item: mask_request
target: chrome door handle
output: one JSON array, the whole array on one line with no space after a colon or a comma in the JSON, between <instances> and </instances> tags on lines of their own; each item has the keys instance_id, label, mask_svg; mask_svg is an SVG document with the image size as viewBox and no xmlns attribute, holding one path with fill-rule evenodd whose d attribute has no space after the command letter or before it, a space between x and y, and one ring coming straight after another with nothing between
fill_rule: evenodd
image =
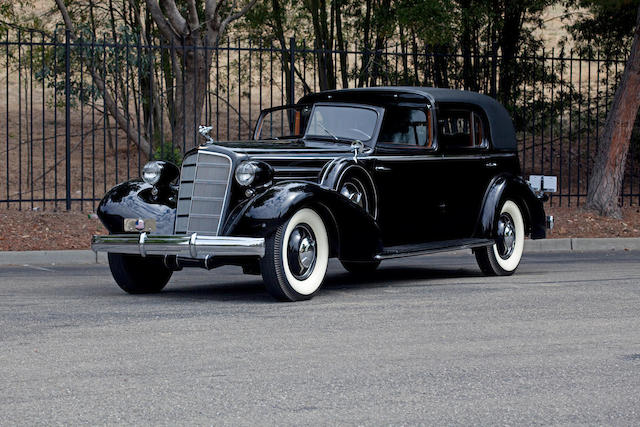
<instances>
[{"instance_id":1,"label":"chrome door handle","mask_svg":"<svg viewBox=\"0 0 640 427\"><path fill-rule=\"evenodd\" d=\"M375 169L377 171L391 171L391 168L390 168L383 166L375 166L374 170Z\"/></svg>"},{"instance_id":2,"label":"chrome door handle","mask_svg":"<svg viewBox=\"0 0 640 427\"><path fill-rule=\"evenodd\" d=\"M485 164L486 167L491 168L497 167L497 163L495 162L489 162Z\"/></svg>"}]
</instances>

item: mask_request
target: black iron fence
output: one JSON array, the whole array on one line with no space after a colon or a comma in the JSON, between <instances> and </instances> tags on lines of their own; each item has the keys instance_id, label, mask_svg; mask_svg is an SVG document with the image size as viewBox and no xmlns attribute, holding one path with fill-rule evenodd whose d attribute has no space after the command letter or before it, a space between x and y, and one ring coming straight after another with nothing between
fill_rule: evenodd
<instances>
[{"instance_id":1,"label":"black iron fence","mask_svg":"<svg viewBox=\"0 0 640 427\"><path fill-rule=\"evenodd\" d=\"M539 52L509 61L508 83L502 68L506 62L497 54L485 56L409 50L402 43L374 51L355 48L317 51L292 38L284 48L247 41L227 41L216 48L143 43L126 33L115 39L75 38L65 31L49 35L36 31L10 30L0 36L0 118L0 180L0 207L23 209L93 209L106 190L118 182L138 176L142 165L151 157L180 161L182 153L199 141L196 129L199 124L213 125L212 137L220 140L250 137L259 110L292 102L305 93L325 88L389 85L417 85L472 89L499 98L509 109L516 125L524 175L535 174L558 175L559 191L552 197L553 204L578 205L585 199L598 133L600 132L625 60L606 58L577 58L571 53ZM626 170L621 204L640 204L640 144L634 134Z\"/></svg>"}]
</instances>

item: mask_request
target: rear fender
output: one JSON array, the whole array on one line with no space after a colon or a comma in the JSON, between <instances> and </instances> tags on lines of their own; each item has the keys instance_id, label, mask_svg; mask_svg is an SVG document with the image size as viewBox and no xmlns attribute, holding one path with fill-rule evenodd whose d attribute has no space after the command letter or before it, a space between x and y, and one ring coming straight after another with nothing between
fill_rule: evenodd
<instances>
[{"instance_id":1,"label":"rear fender","mask_svg":"<svg viewBox=\"0 0 640 427\"><path fill-rule=\"evenodd\" d=\"M525 181L520 177L508 174L501 174L494 178L489 185L484 197L483 204L474 234L474 237L495 239L496 222L499 217L501 206L505 198L510 198L514 200L522 210L525 222L525 232L533 239L541 239L546 237L546 218L542 201L539 200Z\"/></svg>"},{"instance_id":2,"label":"rear fender","mask_svg":"<svg viewBox=\"0 0 640 427\"><path fill-rule=\"evenodd\" d=\"M99 204L97 210L98 216L108 231L113 234L124 232L124 218L156 219L156 233L169 235L174 233L174 228L176 209L177 190L171 187L161 188L156 196L152 196L152 186L140 180L131 180L117 185L107 192Z\"/></svg>"},{"instance_id":3,"label":"rear fender","mask_svg":"<svg viewBox=\"0 0 640 427\"><path fill-rule=\"evenodd\" d=\"M382 248L378 225L373 218L362 209L338 193L314 183L306 182L283 182L269 188L249 201L232 215L225 225L223 235L266 237L271 235L297 211L304 207L314 208L323 217L332 241L332 254L342 258L352 260L371 260Z\"/></svg>"}]
</instances>

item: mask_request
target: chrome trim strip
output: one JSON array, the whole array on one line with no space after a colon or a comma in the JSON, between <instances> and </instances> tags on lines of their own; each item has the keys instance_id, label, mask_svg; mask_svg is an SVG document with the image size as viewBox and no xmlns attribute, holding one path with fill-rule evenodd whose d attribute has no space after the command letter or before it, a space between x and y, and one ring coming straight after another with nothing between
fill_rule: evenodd
<instances>
[{"instance_id":1,"label":"chrome trim strip","mask_svg":"<svg viewBox=\"0 0 640 427\"><path fill-rule=\"evenodd\" d=\"M322 169L322 167L298 167L276 166L272 166L275 173L304 173L306 172L311 173L316 172L314 173L319 173Z\"/></svg>"},{"instance_id":2,"label":"chrome trim strip","mask_svg":"<svg viewBox=\"0 0 640 427\"><path fill-rule=\"evenodd\" d=\"M432 161L453 160L488 160L494 158L504 158L515 157L517 153L501 153L477 155L445 155L437 153L430 155L415 155L411 156L405 155L376 155L363 157L367 159L386 160L396 161L397 160L428 160Z\"/></svg>"},{"instance_id":3,"label":"chrome trim strip","mask_svg":"<svg viewBox=\"0 0 640 427\"><path fill-rule=\"evenodd\" d=\"M489 246L495 243L493 240L486 239L486 240L467 244L447 247L441 247L437 248L414 251L403 252L391 254L379 254L375 256L375 260L383 260L387 259L400 258L424 255L432 254L442 252L454 251L455 250L470 249Z\"/></svg>"},{"instance_id":4,"label":"chrome trim strip","mask_svg":"<svg viewBox=\"0 0 640 427\"><path fill-rule=\"evenodd\" d=\"M352 152L341 152L339 153L329 154L325 156L299 156L294 154L287 156L251 156L251 159L260 160L292 160L290 159L299 160L332 160L339 157L350 157L352 154Z\"/></svg>"},{"instance_id":5,"label":"chrome trim strip","mask_svg":"<svg viewBox=\"0 0 640 427\"><path fill-rule=\"evenodd\" d=\"M387 155L375 154L377 155L364 154L357 159L362 160L370 159L381 160L454 160L475 160L480 159L485 160L493 158L504 158L515 157L517 153L488 153L480 155L448 155L437 152L429 155ZM294 154L287 156L252 156L251 159L262 160L289 160L293 159L308 160L324 160L345 157L352 157L352 152L343 152L330 156L298 156Z\"/></svg>"},{"instance_id":6,"label":"chrome trim strip","mask_svg":"<svg viewBox=\"0 0 640 427\"><path fill-rule=\"evenodd\" d=\"M335 148L302 148L294 149L286 148L287 152L297 153L298 152L303 153L307 153L310 151L322 153L327 152L327 153L336 152ZM269 149L261 148L234 148L239 152L243 153L264 152L269 152ZM261 143L258 141L268 141L266 140L255 140L257 144Z\"/></svg>"},{"instance_id":7,"label":"chrome trim strip","mask_svg":"<svg viewBox=\"0 0 640 427\"><path fill-rule=\"evenodd\" d=\"M96 235L92 239L92 250L96 252L105 252L131 254L144 256L157 255L173 255L197 259L206 259L206 257L225 256L252 256L263 257L265 252L265 242L263 238L199 235L195 233L188 235L151 235L144 232L139 235L133 234Z\"/></svg>"}]
</instances>

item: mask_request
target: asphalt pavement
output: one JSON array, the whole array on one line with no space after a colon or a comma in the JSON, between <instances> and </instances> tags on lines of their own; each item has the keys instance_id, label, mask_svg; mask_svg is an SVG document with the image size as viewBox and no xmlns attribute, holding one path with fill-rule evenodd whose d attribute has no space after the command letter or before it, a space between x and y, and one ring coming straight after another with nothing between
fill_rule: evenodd
<instances>
[{"instance_id":1,"label":"asphalt pavement","mask_svg":"<svg viewBox=\"0 0 640 427\"><path fill-rule=\"evenodd\" d=\"M5 266L0 269L0 425L67 424L239 425L418 424L463 425L528 424L580 424L639 425L640 421L640 251L528 253L514 277L483 278L471 255L444 255L387 261L370 280L354 279L333 261L323 291L308 303L275 303L263 289L259 276L244 276L238 267L226 267L212 271L188 270L176 273L163 293L151 296L129 296L116 287L105 265Z\"/></svg>"}]
</instances>

